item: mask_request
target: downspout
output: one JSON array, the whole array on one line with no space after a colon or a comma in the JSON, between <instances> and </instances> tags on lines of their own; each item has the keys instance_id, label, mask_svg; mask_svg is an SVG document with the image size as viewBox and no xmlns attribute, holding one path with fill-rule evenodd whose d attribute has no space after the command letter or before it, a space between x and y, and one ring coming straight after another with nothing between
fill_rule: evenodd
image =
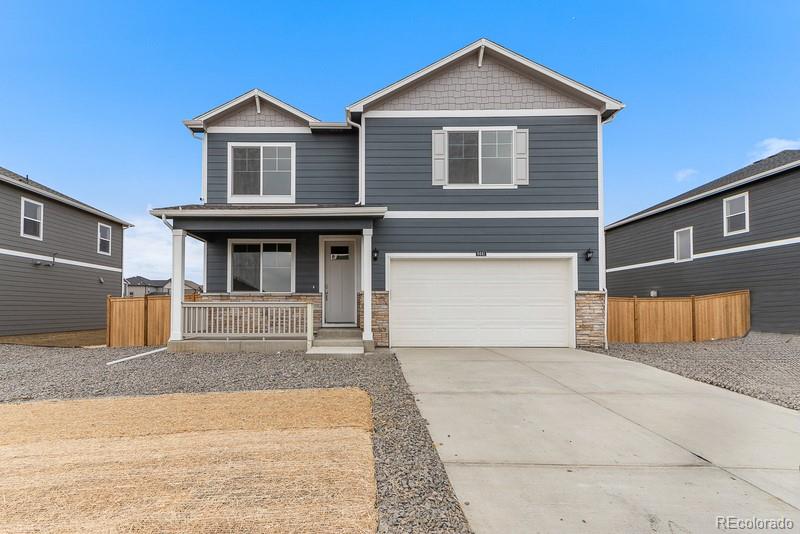
<instances>
[{"instance_id":1,"label":"downspout","mask_svg":"<svg viewBox=\"0 0 800 534\"><path fill-rule=\"evenodd\" d=\"M348 110L346 118L347 123L358 130L359 134L358 145L358 178L359 182L358 195L358 199L355 205L363 206L365 203L365 172L364 135L361 125L351 120L349 111Z\"/></svg>"}]
</instances>

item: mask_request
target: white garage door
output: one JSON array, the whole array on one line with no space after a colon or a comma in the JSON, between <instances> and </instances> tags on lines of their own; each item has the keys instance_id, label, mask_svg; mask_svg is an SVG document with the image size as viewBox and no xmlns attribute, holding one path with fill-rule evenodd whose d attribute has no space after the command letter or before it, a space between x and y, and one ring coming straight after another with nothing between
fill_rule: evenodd
<instances>
[{"instance_id":1,"label":"white garage door","mask_svg":"<svg viewBox=\"0 0 800 534\"><path fill-rule=\"evenodd\" d=\"M572 264L569 259L546 259L468 258L392 258L389 271L390 311L390 342L392 346L573 346L574 294Z\"/></svg>"}]
</instances>

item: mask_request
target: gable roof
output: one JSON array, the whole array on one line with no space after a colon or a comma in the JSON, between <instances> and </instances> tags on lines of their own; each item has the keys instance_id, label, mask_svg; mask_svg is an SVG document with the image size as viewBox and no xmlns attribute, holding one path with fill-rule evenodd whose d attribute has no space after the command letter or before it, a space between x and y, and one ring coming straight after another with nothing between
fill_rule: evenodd
<instances>
[{"instance_id":1,"label":"gable roof","mask_svg":"<svg viewBox=\"0 0 800 534\"><path fill-rule=\"evenodd\" d=\"M270 104L294 116L303 121L310 123L320 123L318 119L288 104L258 88L255 88L190 120L183 121L187 128L193 131L203 131L206 123L235 107L251 99L256 100L259 107L260 105L259 99L263 99Z\"/></svg>"},{"instance_id":2,"label":"gable roof","mask_svg":"<svg viewBox=\"0 0 800 534\"><path fill-rule=\"evenodd\" d=\"M75 199L31 179L4 168L0 166L0 181L11 184L18 187L32 192L47 198L50 198L105 219L115 222L125 227L133 227L132 224Z\"/></svg>"},{"instance_id":3,"label":"gable roof","mask_svg":"<svg viewBox=\"0 0 800 534\"><path fill-rule=\"evenodd\" d=\"M481 38L463 48L404 78L357 101L346 108L348 113L359 113L364 111L365 107L374 102L400 90L412 83L439 70L476 51L487 49L533 73L545 77L559 85L564 86L598 103L602 109L604 119L608 119L624 107L623 103L613 98L533 61L485 38Z\"/></svg>"},{"instance_id":4,"label":"gable roof","mask_svg":"<svg viewBox=\"0 0 800 534\"><path fill-rule=\"evenodd\" d=\"M606 226L607 230L683 205L702 199L707 197L745 184L772 176L784 171L800 167L800 150L785 150L774 155L755 162L740 169L631 215L625 218Z\"/></svg>"}]
</instances>

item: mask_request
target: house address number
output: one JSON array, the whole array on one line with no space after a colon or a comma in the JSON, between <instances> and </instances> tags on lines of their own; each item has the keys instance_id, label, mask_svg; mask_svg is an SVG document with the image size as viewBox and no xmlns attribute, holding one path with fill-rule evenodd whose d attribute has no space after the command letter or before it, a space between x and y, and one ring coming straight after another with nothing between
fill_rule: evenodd
<instances>
[{"instance_id":1,"label":"house address number","mask_svg":"<svg viewBox=\"0 0 800 534\"><path fill-rule=\"evenodd\" d=\"M475 253L475 255L479 257L483 257L487 256L487 252L484 250L476 250Z\"/></svg>"}]
</instances>

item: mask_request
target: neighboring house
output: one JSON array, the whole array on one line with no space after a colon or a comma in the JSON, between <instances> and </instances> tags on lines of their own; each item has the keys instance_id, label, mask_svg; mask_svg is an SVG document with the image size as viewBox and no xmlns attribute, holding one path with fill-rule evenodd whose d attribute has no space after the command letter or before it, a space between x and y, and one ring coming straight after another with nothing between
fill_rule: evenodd
<instances>
[{"instance_id":1,"label":"neighboring house","mask_svg":"<svg viewBox=\"0 0 800 534\"><path fill-rule=\"evenodd\" d=\"M751 325L756 331L800 333L800 150L787 150L762 160L621 220L606 227L608 293L613 296L667 296L701 294L747 289L751 291Z\"/></svg>"},{"instance_id":2,"label":"neighboring house","mask_svg":"<svg viewBox=\"0 0 800 534\"><path fill-rule=\"evenodd\" d=\"M131 297L139 297L149 295L169 295L171 292L171 279L152 280L141 276L133 276L124 280L125 288L124 295ZM184 294L197 294L202 292L202 286L190 280L185 280L184 285Z\"/></svg>"},{"instance_id":3,"label":"neighboring house","mask_svg":"<svg viewBox=\"0 0 800 534\"><path fill-rule=\"evenodd\" d=\"M120 296L122 289L123 229L132 226L126 222L9 170L0 167L0 335L39 333L104 328L106 324L106 296Z\"/></svg>"},{"instance_id":4,"label":"neighboring house","mask_svg":"<svg viewBox=\"0 0 800 534\"><path fill-rule=\"evenodd\" d=\"M183 276L184 243L186 234L206 242L206 312L217 302L298 301L314 304L317 314L315 327L359 326L365 345L391 346L601 346L605 343L602 171L602 128L624 104L483 38L346 108L346 123L322 122L256 88L185 123L194 135L202 134L202 203L151 210L152 215L170 220L173 228L173 279ZM189 332L180 328L183 313L194 313L200 303L183 305L176 299L172 305L172 341L179 341ZM200 324L218 337L259 335L236 331L222 318ZM184 326L197 328L196 314Z\"/></svg>"}]
</instances>

